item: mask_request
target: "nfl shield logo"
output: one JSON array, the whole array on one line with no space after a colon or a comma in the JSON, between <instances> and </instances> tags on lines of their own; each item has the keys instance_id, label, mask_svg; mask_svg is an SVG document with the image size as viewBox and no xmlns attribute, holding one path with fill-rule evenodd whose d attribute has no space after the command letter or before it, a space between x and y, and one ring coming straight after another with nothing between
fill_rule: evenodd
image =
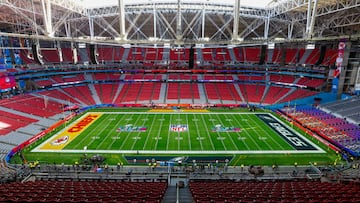
<instances>
[{"instance_id":1,"label":"nfl shield logo","mask_svg":"<svg viewBox=\"0 0 360 203\"><path fill-rule=\"evenodd\" d=\"M182 124L171 124L170 127L170 131L177 132L183 132L188 131L188 125Z\"/></svg>"}]
</instances>

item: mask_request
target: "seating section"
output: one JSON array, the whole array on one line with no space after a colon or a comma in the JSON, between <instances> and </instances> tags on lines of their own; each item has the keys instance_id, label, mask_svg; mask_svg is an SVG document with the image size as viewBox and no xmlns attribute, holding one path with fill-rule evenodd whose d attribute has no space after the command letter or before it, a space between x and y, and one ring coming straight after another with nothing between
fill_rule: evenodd
<instances>
[{"instance_id":1,"label":"seating section","mask_svg":"<svg viewBox=\"0 0 360 203\"><path fill-rule=\"evenodd\" d=\"M324 79L309 78L303 77L305 78L301 78L297 83L297 84L302 85L307 85L305 86L316 88L320 86L325 83Z\"/></svg>"},{"instance_id":2,"label":"seating section","mask_svg":"<svg viewBox=\"0 0 360 203\"><path fill-rule=\"evenodd\" d=\"M167 88L168 86L167 93L167 99L176 99L176 101L179 97L179 83L168 83Z\"/></svg>"},{"instance_id":3,"label":"seating section","mask_svg":"<svg viewBox=\"0 0 360 203\"><path fill-rule=\"evenodd\" d=\"M219 95L221 100L228 100L233 101L238 100L236 101L242 100L235 89L233 84L221 83L220 83L216 85L216 87L218 90Z\"/></svg>"},{"instance_id":4,"label":"seating section","mask_svg":"<svg viewBox=\"0 0 360 203\"><path fill-rule=\"evenodd\" d=\"M123 96L120 102L118 103L125 102L132 102L136 101L142 86L142 84L140 83L134 83L132 84L124 84L124 85L120 93L120 95L122 95Z\"/></svg>"},{"instance_id":5,"label":"seating section","mask_svg":"<svg viewBox=\"0 0 360 203\"><path fill-rule=\"evenodd\" d=\"M235 57L238 62L243 62L245 61L244 56L243 49L241 48L233 48L233 50Z\"/></svg>"},{"instance_id":6,"label":"seating section","mask_svg":"<svg viewBox=\"0 0 360 203\"><path fill-rule=\"evenodd\" d=\"M267 78L263 75L248 75L242 74L244 75L237 75L238 79L241 81L250 82L254 82L265 81L266 79Z\"/></svg>"},{"instance_id":7,"label":"seating section","mask_svg":"<svg viewBox=\"0 0 360 203\"><path fill-rule=\"evenodd\" d=\"M272 62L278 64L282 63L281 62L281 57L283 53L283 49L275 48L273 52Z\"/></svg>"},{"instance_id":8,"label":"seating section","mask_svg":"<svg viewBox=\"0 0 360 203\"><path fill-rule=\"evenodd\" d=\"M356 123L360 124L360 97L354 97L352 98L343 100L330 103L322 105L320 105L320 107L328 111L330 111L337 114L342 116Z\"/></svg>"},{"instance_id":9,"label":"seating section","mask_svg":"<svg viewBox=\"0 0 360 203\"><path fill-rule=\"evenodd\" d=\"M10 113L5 111L1 111L0 109L0 136L3 135L5 135L19 128L26 126L31 123L36 122L37 120L30 118L29 118L15 114Z\"/></svg>"},{"instance_id":10,"label":"seating section","mask_svg":"<svg viewBox=\"0 0 360 203\"><path fill-rule=\"evenodd\" d=\"M73 63L74 61L73 53L71 48L61 48L63 59L64 63Z\"/></svg>"},{"instance_id":11,"label":"seating section","mask_svg":"<svg viewBox=\"0 0 360 203\"><path fill-rule=\"evenodd\" d=\"M153 99L153 93L155 86L156 83L152 82L143 82L137 100L139 102L148 102Z\"/></svg>"},{"instance_id":12,"label":"seating section","mask_svg":"<svg viewBox=\"0 0 360 203\"><path fill-rule=\"evenodd\" d=\"M44 96L55 98L61 100L66 101L66 103L70 103L70 102L74 104L80 104L80 102L79 101L75 99L77 95L75 97L64 92L61 88L56 88L58 89L53 89L40 92L38 93Z\"/></svg>"},{"instance_id":13,"label":"seating section","mask_svg":"<svg viewBox=\"0 0 360 203\"><path fill-rule=\"evenodd\" d=\"M244 62L251 63L258 63L260 60L261 51L260 47L248 47L246 48L242 48L244 49L243 54L244 52Z\"/></svg>"},{"instance_id":14,"label":"seating section","mask_svg":"<svg viewBox=\"0 0 360 203\"><path fill-rule=\"evenodd\" d=\"M336 59L338 55L338 50L334 49L327 49L325 53L324 60L322 61L322 65L326 65L326 66L334 64L336 61Z\"/></svg>"},{"instance_id":15,"label":"seating section","mask_svg":"<svg viewBox=\"0 0 360 203\"><path fill-rule=\"evenodd\" d=\"M190 99L195 98L193 99L198 99L200 98L198 89L198 85L193 83L180 83L180 99Z\"/></svg>"},{"instance_id":16,"label":"seating section","mask_svg":"<svg viewBox=\"0 0 360 203\"><path fill-rule=\"evenodd\" d=\"M33 57L31 51L23 49L21 50L20 51L20 57L25 64L33 64L37 63L33 60Z\"/></svg>"},{"instance_id":17,"label":"seating section","mask_svg":"<svg viewBox=\"0 0 360 203\"><path fill-rule=\"evenodd\" d=\"M89 105L95 105L95 102L92 96L91 92L88 87L89 86L72 86L74 87L70 87L62 88L67 94L72 96L78 99L84 103L84 104Z\"/></svg>"},{"instance_id":18,"label":"seating section","mask_svg":"<svg viewBox=\"0 0 360 203\"><path fill-rule=\"evenodd\" d=\"M167 188L167 182L91 182L69 181L36 181L34 182L23 182L25 183L16 182L4 184L0 184L0 202L143 202L160 203Z\"/></svg>"},{"instance_id":19,"label":"seating section","mask_svg":"<svg viewBox=\"0 0 360 203\"><path fill-rule=\"evenodd\" d=\"M270 86L265 96L262 101L263 104L276 104L278 100L282 98L286 94L290 91L290 88L283 87L279 86Z\"/></svg>"},{"instance_id":20,"label":"seating section","mask_svg":"<svg viewBox=\"0 0 360 203\"><path fill-rule=\"evenodd\" d=\"M84 81L85 79L84 80L84 75L82 74L79 74L75 75L67 75L63 76L59 75L53 76L50 78L58 83L73 82Z\"/></svg>"},{"instance_id":21,"label":"seating section","mask_svg":"<svg viewBox=\"0 0 360 203\"><path fill-rule=\"evenodd\" d=\"M185 49L181 48L183 49L170 49L170 60L173 61L179 61L188 62L189 58L189 49Z\"/></svg>"},{"instance_id":22,"label":"seating section","mask_svg":"<svg viewBox=\"0 0 360 203\"><path fill-rule=\"evenodd\" d=\"M294 76L284 75L270 75L270 81L274 82L289 83L293 84L295 80L295 77Z\"/></svg>"},{"instance_id":23,"label":"seating section","mask_svg":"<svg viewBox=\"0 0 360 203\"><path fill-rule=\"evenodd\" d=\"M127 60L130 61L144 61L145 55L145 49L137 47L132 47L129 52Z\"/></svg>"},{"instance_id":24,"label":"seating section","mask_svg":"<svg viewBox=\"0 0 360 203\"><path fill-rule=\"evenodd\" d=\"M95 73L91 74L91 75L93 79L93 80L98 81L102 81L115 80L119 80L120 78L120 73Z\"/></svg>"},{"instance_id":25,"label":"seating section","mask_svg":"<svg viewBox=\"0 0 360 203\"><path fill-rule=\"evenodd\" d=\"M219 96L218 90L215 83L205 83L204 85L206 92L207 98L210 100L219 100L220 98L220 94Z\"/></svg>"},{"instance_id":26,"label":"seating section","mask_svg":"<svg viewBox=\"0 0 360 203\"><path fill-rule=\"evenodd\" d=\"M246 84L239 84L239 87L247 102L258 103L260 102L262 98L264 93L265 87L264 85Z\"/></svg>"},{"instance_id":27,"label":"seating section","mask_svg":"<svg viewBox=\"0 0 360 203\"><path fill-rule=\"evenodd\" d=\"M118 62L125 60L135 62L140 62L145 67L151 67L155 64L162 63L164 48L148 47L133 47L129 48L105 46L97 46L98 62L102 64ZM259 63L261 54L261 50L260 46L249 47L236 47L231 49L223 47L217 48L203 48L195 51L195 59L201 59L200 64L220 66L227 63L233 63L234 61L242 63ZM279 64L283 62L286 64L296 64L301 63L311 65L316 64L321 54L321 49L317 47L312 50L307 50L302 47L280 48L276 47L273 51L271 59L267 59L267 54L264 59L270 63ZM45 64L54 64L63 63L68 64L74 62L72 48L61 48L63 60L61 63L59 54L57 49L42 49L41 52ZM169 64L177 64L189 61L189 56L190 48L177 47L169 49L167 60L169 60ZM338 50L327 47L322 64L327 66L335 64ZM32 58L32 54L27 50L21 50L20 55L21 59L27 64L32 64L36 63ZM198 53L202 56L197 56ZM81 61L80 57L78 60Z\"/></svg>"},{"instance_id":28,"label":"seating section","mask_svg":"<svg viewBox=\"0 0 360 203\"><path fill-rule=\"evenodd\" d=\"M45 79L39 79L35 81L37 85L38 84L40 86L50 86L54 84L54 83L51 79L47 78L43 78Z\"/></svg>"},{"instance_id":29,"label":"seating section","mask_svg":"<svg viewBox=\"0 0 360 203\"><path fill-rule=\"evenodd\" d=\"M112 104L112 102L118 87L118 84L94 84L94 86L101 102L104 104Z\"/></svg>"},{"instance_id":30,"label":"seating section","mask_svg":"<svg viewBox=\"0 0 360 203\"><path fill-rule=\"evenodd\" d=\"M145 57L145 61L151 62L160 61L162 60L162 54L163 48L146 48Z\"/></svg>"},{"instance_id":31,"label":"seating section","mask_svg":"<svg viewBox=\"0 0 360 203\"><path fill-rule=\"evenodd\" d=\"M106 73L96 73L92 74L93 79L97 81L109 80L108 79L108 74Z\"/></svg>"},{"instance_id":32,"label":"seating section","mask_svg":"<svg viewBox=\"0 0 360 203\"><path fill-rule=\"evenodd\" d=\"M98 62L100 63L113 62L117 62L121 61L124 53L124 48L120 47L109 47L103 46L105 47L99 47L97 48L98 56Z\"/></svg>"},{"instance_id":33,"label":"seating section","mask_svg":"<svg viewBox=\"0 0 360 203\"><path fill-rule=\"evenodd\" d=\"M40 91L34 94L40 97L26 96L19 96L6 100L1 101L4 107L10 108L27 113L33 113L29 106L33 105L40 109L39 115L51 116L62 110L61 106L64 104L74 104L82 106L88 106L95 105L98 97L103 104L139 103L147 103L159 100L161 91L165 91L166 99L173 100L180 102L192 102L188 100L200 99L201 90L205 90L204 98L213 102L228 103L239 103L237 102L249 103L275 104L313 95L317 93L305 89L287 88L276 85L265 86L268 77L261 74L242 74L238 75L226 74L178 74L173 73L166 75L162 74L138 73L124 75L115 73L94 73L90 75L79 74L71 75L54 75L49 78L36 80L36 83L43 86L61 83L83 81L90 78L97 82L89 84L83 83L72 86L64 86ZM323 80L319 79L297 78L293 76L272 74L269 78L272 82L293 83L298 80L298 84L310 85L314 87L322 84ZM241 83L228 83L224 80L233 80L238 78ZM29 105L25 102L15 102L16 98L20 101L35 101ZM164 78L169 80L166 84L158 82ZM198 83L195 81L203 79L209 82L206 83ZM45 99L47 112L43 112L45 105ZM155 81L145 81L143 80L157 80Z\"/></svg>"},{"instance_id":34,"label":"seating section","mask_svg":"<svg viewBox=\"0 0 360 203\"><path fill-rule=\"evenodd\" d=\"M60 63L60 58L58 52L58 50L57 49L53 49L51 50L42 50L41 53L42 54L44 63L49 63L49 64L53 63L57 64L55 63Z\"/></svg>"},{"instance_id":35,"label":"seating section","mask_svg":"<svg viewBox=\"0 0 360 203\"><path fill-rule=\"evenodd\" d=\"M284 109L283 111L287 113L287 115L291 117L295 120L299 122L303 125L311 129L340 148L348 148L353 155L360 155L360 127L350 123L345 120L338 118L333 115L316 108L308 106L299 106L292 110Z\"/></svg>"},{"instance_id":36,"label":"seating section","mask_svg":"<svg viewBox=\"0 0 360 203\"><path fill-rule=\"evenodd\" d=\"M286 102L298 99L307 97L315 95L318 92L309 91L311 90L301 89L295 89L291 90L292 92L280 101L278 102L281 103Z\"/></svg>"},{"instance_id":37,"label":"seating section","mask_svg":"<svg viewBox=\"0 0 360 203\"><path fill-rule=\"evenodd\" d=\"M47 97L41 98L37 97L27 94L23 94L25 95L20 95L14 96L10 99L0 100L0 104L3 108L4 107L22 112L39 116L44 117L48 117L53 116L62 112L62 104L59 103L46 98Z\"/></svg>"},{"instance_id":38,"label":"seating section","mask_svg":"<svg viewBox=\"0 0 360 203\"><path fill-rule=\"evenodd\" d=\"M281 181L257 182L253 181L239 182L209 181L192 181L189 185L193 198L196 203L205 202L335 202L358 202L360 195L360 185L323 182L315 181Z\"/></svg>"},{"instance_id":39,"label":"seating section","mask_svg":"<svg viewBox=\"0 0 360 203\"><path fill-rule=\"evenodd\" d=\"M213 50L210 48L206 48L202 49L202 57L205 62L210 62L214 60L213 56L214 56Z\"/></svg>"}]
</instances>

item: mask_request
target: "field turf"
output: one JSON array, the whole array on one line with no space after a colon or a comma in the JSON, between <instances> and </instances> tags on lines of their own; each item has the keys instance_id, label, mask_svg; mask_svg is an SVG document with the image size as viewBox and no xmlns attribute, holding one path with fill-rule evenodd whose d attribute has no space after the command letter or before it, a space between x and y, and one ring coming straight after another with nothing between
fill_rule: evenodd
<instances>
[{"instance_id":1,"label":"field turf","mask_svg":"<svg viewBox=\"0 0 360 203\"><path fill-rule=\"evenodd\" d=\"M99 111L95 109L66 124L63 129L43 139L35 146L28 150L26 154L27 159L35 159L50 162L59 162L50 155L61 153L64 160L75 161L84 153L95 154L103 154L111 165L120 161L127 162L125 156L195 156L199 157L214 156L231 156L231 165L250 164L260 164L264 165L279 164L291 164L295 162L306 164L312 161L326 164L333 163L337 156L316 140L292 128L286 121L282 120L272 113L268 112L243 112L228 110L207 112L199 111L179 111L175 110L155 111L119 110ZM64 139L68 131L79 128L77 135ZM84 122L90 115L99 115L90 122ZM288 132L297 137L289 140ZM275 128L270 123L276 123Z\"/></svg>"}]
</instances>

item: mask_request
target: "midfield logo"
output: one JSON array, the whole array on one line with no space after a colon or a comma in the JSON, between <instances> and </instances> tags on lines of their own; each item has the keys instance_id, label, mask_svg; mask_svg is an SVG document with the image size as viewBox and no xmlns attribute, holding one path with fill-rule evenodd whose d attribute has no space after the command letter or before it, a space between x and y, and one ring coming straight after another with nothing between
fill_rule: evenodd
<instances>
[{"instance_id":1,"label":"midfield logo","mask_svg":"<svg viewBox=\"0 0 360 203\"><path fill-rule=\"evenodd\" d=\"M133 126L132 124L128 124L124 126L121 126L115 131L120 132L146 132L147 128L144 126Z\"/></svg>"},{"instance_id":2,"label":"midfield logo","mask_svg":"<svg viewBox=\"0 0 360 203\"><path fill-rule=\"evenodd\" d=\"M170 131L177 132L184 132L188 131L188 125L186 124L171 124L170 127Z\"/></svg>"},{"instance_id":3,"label":"midfield logo","mask_svg":"<svg viewBox=\"0 0 360 203\"><path fill-rule=\"evenodd\" d=\"M218 124L216 125L212 128L212 132L239 132L242 130L238 127L227 127L220 125L222 124Z\"/></svg>"}]
</instances>

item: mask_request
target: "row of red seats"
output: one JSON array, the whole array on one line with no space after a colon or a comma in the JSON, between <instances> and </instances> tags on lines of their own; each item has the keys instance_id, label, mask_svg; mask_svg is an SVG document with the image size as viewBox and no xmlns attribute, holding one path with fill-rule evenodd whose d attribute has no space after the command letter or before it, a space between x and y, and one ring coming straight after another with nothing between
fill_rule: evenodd
<instances>
[{"instance_id":1,"label":"row of red seats","mask_svg":"<svg viewBox=\"0 0 360 203\"><path fill-rule=\"evenodd\" d=\"M56 181L34 181L36 182L12 183L0 184L0 202L161 202L167 188L167 182L90 182Z\"/></svg>"},{"instance_id":2,"label":"row of red seats","mask_svg":"<svg viewBox=\"0 0 360 203\"><path fill-rule=\"evenodd\" d=\"M62 112L62 104L59 103L48 99L46 97L42 98L37 97L27 94L25 95L19 95L6 99L0 100L0 105L7 108L12 109L30 114L37 115L35 116L48 117L53 116Z\"/></svg>"},{"instance_id":3,"label":"row of red seats","mask_svg":"<svg viewBox=\"0 0 360 203\"><path fill-rule=\"evenodd\" d=\"M237 182L205 181L194 181L189 183L190 190L194 198L195 202L357 202L360 197L360 184L347 184L331 183L315 181L302 181L258 182Z\"/></svg>"},{"instance_id":4,"label":"row of red seats","mask_svg":"<svg viewBox=\"0 0 360 203\"><path fill-rule=\"evenodd\" d=\"M261 47L241 47L239 48L234 48L230 50L227 48L206 48L200 49L199 54L195 48L194 55L201 54L204 61L207 62L221 62L234 60L231 56L230 51L232 51L236 61L248 63L258 63L261 55ZM320 56L320 49L318 48L313 49L307 58L302 59L302 57L307 57L305 48L285 48L287 49L274 48L272 56L266 53L265 58L266 61L270 61L274 63L280 63L284 54L285 54L285 64L295 64L303 60L305 64L315 64ZM164 49L162 48L149 48L133 47L129 49L126 59L128 61L163 61ZM121 61L123 59L126 48L120 47L97 47L98 61L102 63L107 62ZM189 59L190 48L175 48L170 49L169 56L170 61L188 61ZM40 50L45 63L60 63L59 50L55 49ZM337 55L337 49L327 49L323 60L322 65L330 65L335 63ZM71 48L63 48L60 50L62 53L62 62L69 63L73 62L73 53ZM20 54L23 61L30 64L35 63L29 56L29 50L22 50ZM78 57L78 61L82 61L79 55ZM267 57L272 57L271 60Z\"/></svg>"},{"instance_id":5,"label":"row of red seats","mask_svg":"<svg viewBox=\"0 0 360 203\"><path fill-rule=\"evenodd\" d=\"M4 111L0 111L0 135L5 135L17 129L28 125L29 123L36 122L37 120L30 118L22 116Z\"/></svg>"}]
</instances>

